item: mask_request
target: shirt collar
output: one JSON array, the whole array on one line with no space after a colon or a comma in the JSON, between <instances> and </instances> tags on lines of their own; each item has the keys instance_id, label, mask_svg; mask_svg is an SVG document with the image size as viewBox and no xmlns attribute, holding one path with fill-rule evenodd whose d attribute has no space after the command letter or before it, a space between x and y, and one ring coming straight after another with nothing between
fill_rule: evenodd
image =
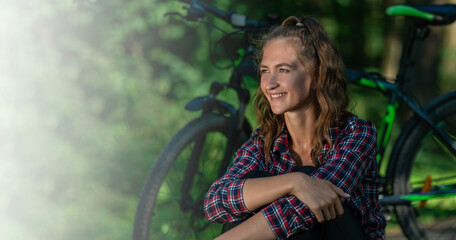
<instances>
[{"instance_id":1,"label":"shirt collar","mask_svg":"<svg viewBox=\"0 0 456 240\"><path fill-rule=\"evenodd\" d=\"M282 153L287 152L289 152L289 147L288 149L289 144L288 137L288 131L286 126L285 123L283 123L281 128L282 128L281 132L278 137L274 140L273 145L272 151L274 152L278 152L277 151Z\"/></svg>"},{"instance_id":2,"label":"shirt collar","mask_svg":"<svg viewBox=\"0 0 456 240\"><path fill-rule=\"evenodd\" d=\"M273 145L272 152L288 153L289 151L289 141L288 136L289 136L287 128L285 124L286 123L283 123L282 128L282 130L278 137L274 140ZM337 122L336 120L336 124L332 124L328 129L329 137L332 143L334 143L338 136L340 131L339 127L337 127ZM322 141L325 146L326 142L322 134ZM328 149L323 149L326 150Z\"/></svg>"}]
</instances>

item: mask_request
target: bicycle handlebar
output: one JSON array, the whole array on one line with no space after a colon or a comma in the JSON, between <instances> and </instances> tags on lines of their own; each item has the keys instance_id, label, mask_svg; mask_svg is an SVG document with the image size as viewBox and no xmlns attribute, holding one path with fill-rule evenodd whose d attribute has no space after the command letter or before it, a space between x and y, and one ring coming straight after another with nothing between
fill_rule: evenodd
<instances>
[{"instance_id":1,"label":"bicycle handlebar","mask_svg":"<svg viewBox=\"0 0 456 240\"><path fill-rule=\"evenodd\" d=\"M188 15L184 16L179 13L175 12L167 13L165 15L178 15L183 18L189 21L201 21L206 15L206 11L210 13L216 17L223 20L231 25L236 28L247 28L262 29L267 27L271 25L268 21L261 21L251 20L247 19L245 15L235 13L234 11L224 11L217 8L207 3L197 0L179 0L183 2L190 4L189 8L184 8L187 10L187 14Z\"/></svg>"}]
</instances>

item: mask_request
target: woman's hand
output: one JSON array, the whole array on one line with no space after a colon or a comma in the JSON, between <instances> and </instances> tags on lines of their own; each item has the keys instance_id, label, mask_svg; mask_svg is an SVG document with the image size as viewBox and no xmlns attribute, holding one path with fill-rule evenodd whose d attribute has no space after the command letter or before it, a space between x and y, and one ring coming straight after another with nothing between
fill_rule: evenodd
<instances>
[{"instance_id":1,"label":"woman's hand","mask_svg":"<svg viewBox=\"0 0 456 240\"><path fill-rule=\"evenodd\" d=\"M293 186L290 194L295 196L309 207L316 217L319 223L335 219L341 216L344 212L342 205L338 197L348 198L351 196L344 192L329 181L311 177L303 173L298 172L290 173L293 177Z\"/></svg>"}]
</instances>

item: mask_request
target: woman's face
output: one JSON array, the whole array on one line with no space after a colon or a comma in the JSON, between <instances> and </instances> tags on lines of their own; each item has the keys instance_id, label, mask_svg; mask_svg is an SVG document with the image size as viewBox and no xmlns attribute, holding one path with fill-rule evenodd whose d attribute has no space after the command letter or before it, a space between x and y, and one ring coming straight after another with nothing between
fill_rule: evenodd
<instances>
[{"instance_id":1,"label":"woman's face","mask_svg":"<svg viewBox=\"0 0 456 240\"><path fill-rule=\"evenodd\" d=\"M261 82L260 88L268 100L272 110L276 114L282 114L288 112L296 112L305 110L309 108L313 102L310 96L311 78L309 72L296 56L290 40L282 39L276 39L267 43L263 50L263 57L260 64Z\"/></svg>"}]
</instances>

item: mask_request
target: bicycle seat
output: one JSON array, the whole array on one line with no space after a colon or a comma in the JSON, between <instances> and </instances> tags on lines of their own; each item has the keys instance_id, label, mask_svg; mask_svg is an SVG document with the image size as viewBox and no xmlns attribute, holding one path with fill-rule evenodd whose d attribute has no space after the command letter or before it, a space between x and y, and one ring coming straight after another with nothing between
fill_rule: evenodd
<instances>
[{"instance_id":1,"label":"bicycle seat","mask_svg":"<svg viewBox=\"0 0 456 240\"><path fill-rule=\"evenodd\" d=\"M404 5L394 5L386 9L386 13L391 16L405 16L425 20L428 24L433 25L445 25L450 24L456 20L456 4L446 4L442 5L424 5L420 6Z\"/></svg>"}]
</instances>

